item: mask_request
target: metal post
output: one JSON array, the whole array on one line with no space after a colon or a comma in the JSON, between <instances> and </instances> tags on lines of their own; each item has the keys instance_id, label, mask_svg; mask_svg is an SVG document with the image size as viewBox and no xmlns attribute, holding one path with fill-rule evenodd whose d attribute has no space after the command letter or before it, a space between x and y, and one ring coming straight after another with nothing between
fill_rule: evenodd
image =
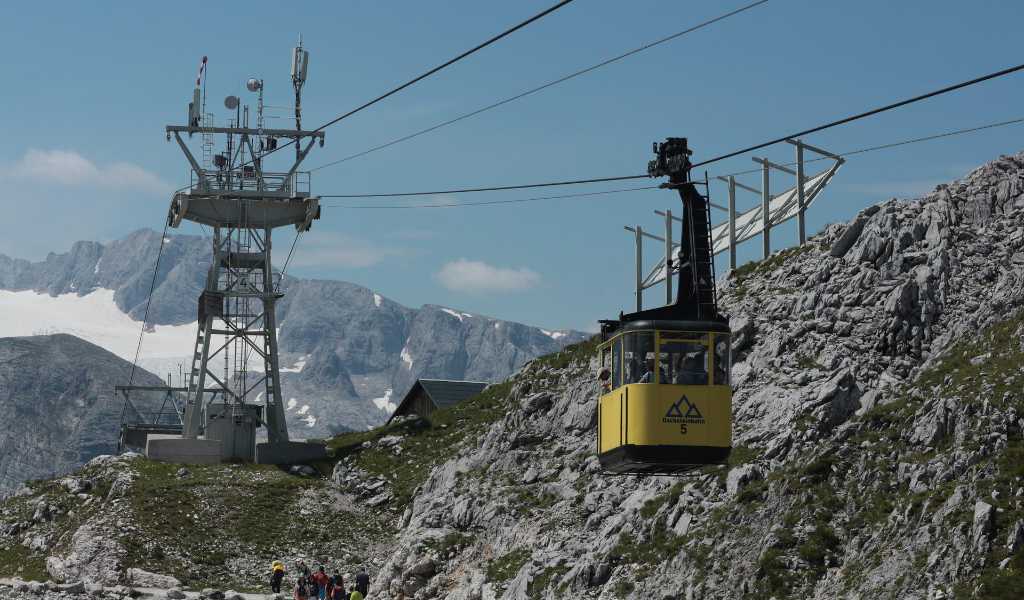
<instances>
[{"instance_id":1,"label":"metal post","mask_svg":"<svg viewBox=\"0 0 1024 600\"><path fill-rule=\"evenodd\" d=\"M673 300L672 269L673 262L672 257L672 215L671 210L666 210L665 219L665 272L666 294L666 304L672 304Z\"/></svg>"},{"instance_id":2,"label":"metal post","mask_svg":"<svg viewBox=\"0 0 1024 600\"><path fill-rule=\"evenodd\" d=\"M642 230L640 226L636 224L635 229L635 239L636 249L635 253L636 263L636 312L642 311L643 276L642 269Z\"/></svg>"},{"instance_id":3,"label":"metal post","mask_svg":"<svg viewBox=\"0 0 1024 600\"><path fill-rule=\"evenodd\" d=\"M801 141L797 139L796 146L796 167L797 173L796 177L797 183L798 209L797 219L798 223L799 242L802 246L806 241L805 218L805 205L804 172L803 145Z\"/></svg>"},{"instance_id":4,"label":"metal post","mask_svg":"<svg viewBox=\"0 0 1024 600\"><path fill-rule=\"evenodd\" d=\"M735 176L729 176L728 215L728 225L730 269L736 269L737 265L736 236L736 209L735 205L736 187Z\"/></svg>"},{"instance_id":5,"label":"metal post","mask_svg":"<svg viewBox=\"0 0 1024 600\"><path fill-rule=\"evenodd\" d=\"M770 256L770 199L771 199L769 187L770 183L770 168L768 162L764 161L762 164L762 211L763 236L763 258L766 259Z\"/></svg>"}]
</instances>

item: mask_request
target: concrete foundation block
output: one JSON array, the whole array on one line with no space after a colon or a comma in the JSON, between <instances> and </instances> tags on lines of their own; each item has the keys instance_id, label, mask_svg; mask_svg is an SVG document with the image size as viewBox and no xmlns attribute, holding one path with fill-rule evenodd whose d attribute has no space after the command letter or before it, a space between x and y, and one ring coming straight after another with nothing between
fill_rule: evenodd
<instances>
[{"instance_id":1,"label":"concrete foundation block","mask_svg":"<svg viewBox=\"0 0 1024 600\"><path fill-rule=\"evenodd\" d=\"M256 444L256 462L260 464L292 464L303 463L326 458L326 446L322 444L294 441L273 443L266 442Z\"/></svg>"},{"instance_id":2,"label":"concrete foundation block","mask_svg":"<svg viewBox=\"0 0 1024 600\"><path fill-rule=\"evenodd\" d=\"M188 439L177 436L149 435L146 445L146 457L152 460L167 462L189 464L219 464L222 460L222 444L220 440Z\"/></svg>"}]
</instances>

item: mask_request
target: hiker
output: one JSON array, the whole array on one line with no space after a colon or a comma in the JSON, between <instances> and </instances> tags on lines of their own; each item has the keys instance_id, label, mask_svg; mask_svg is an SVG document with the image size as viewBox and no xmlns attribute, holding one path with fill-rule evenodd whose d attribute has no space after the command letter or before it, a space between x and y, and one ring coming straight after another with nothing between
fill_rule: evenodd
<instances>
[{"instance_id":1,"label":"hiker","mask_svg":"<svg viewBox=\"0 0 1024 600\"><path fill-rule=\"evenodd\" d=\"M271 566L272 573L270 581L272 593L280 593L282 581L285 574L285 566L280 560L274 560Z\"/></svg>"},{"instance_id":2,"label":"hiker","mask_svg":"<svg viewBox=\"0 0 1024 600\"><path fill-rule=\"evenodd\" d=\"M313 576L313 580L316 586L315 590L319 599L320 600L326 600L327 596L327 588L330 578L326 575L324 567L321 565Z\"/></svg>"},{"instance_id":3,"label":"hiker","mask_svg":"<svg viewBox=\"0 0 1024 600\"><path fill-rule=\"evenodd\" d=\"M308 600L308 588L307 583L305 578L300 575L297 579L294 589L294 600Z\"/></svg>"},{"instance_id":4,"label":"hiker","mask_svg":"<svg viewBox=\"0 0 1024 600\"><path fill-rule=\"evenodd\" d=\"M355 578L355 589L360 593L361 597L365 597L368 593L369 577L366 571L365 567L360 567L360 571Z\"/></svg>"},{"instance_id":5,"label":"hiker","mask_svg":"<svg viewBox=\"0 0 1024 600\"><path fill-rule=\"evenodd\" d=\"M341 575L336 572L331 579L331 584L330 595L328 596L329 600L345 600L346 596L345 592L343 579Z\"/></svg>"}]
</instances>

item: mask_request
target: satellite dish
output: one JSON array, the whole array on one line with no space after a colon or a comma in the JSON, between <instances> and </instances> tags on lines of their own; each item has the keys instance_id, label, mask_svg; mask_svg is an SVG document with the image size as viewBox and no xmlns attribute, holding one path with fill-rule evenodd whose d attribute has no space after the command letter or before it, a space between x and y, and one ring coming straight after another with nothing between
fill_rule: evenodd
<instances>
[{"instance_id":1,"label":"satellite dish","mask_svg":"<svg viewBox=\"0 0 1024 600\"><path fill-rule=\"evenodd\" d=\"M232 110L236 109L239 105L240 101L237 96L229 95L224 100L224 104L227 109Z\"/></svg>"},{"instance_id":2,"label":"satellite dish","mask_svg":"<svg viewBox=\"0 0 1024 600\"><path fill-rule=\"evenodd\" d=\"M249 78L246 84L247 89L251 92L255 92L260 90L264 86L261 80L254 78Z\"/></svg>"}]
</instances>

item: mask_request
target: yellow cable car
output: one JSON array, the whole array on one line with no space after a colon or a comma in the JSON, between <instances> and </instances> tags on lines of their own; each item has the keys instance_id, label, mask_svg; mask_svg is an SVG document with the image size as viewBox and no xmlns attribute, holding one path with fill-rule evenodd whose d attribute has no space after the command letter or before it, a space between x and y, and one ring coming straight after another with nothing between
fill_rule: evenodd
<instances>
[{"instance_id":1,"label":"yellow cable car","mask_svg":"<svg viewBox=\"0 0 1024 600\"><path fill-rule=\"evenodd\" d=\"M667 256L668 267L679 274L679 286L675 304L619 315L619 319L601 321L602 342L599 346L601 393L599 397L597 447L599 460L604 470L614 473L654 474L683 472L705 465L726 463L731 450L731 349L728 319L717 310L708 198L698 193L690 176L689 151L685 138L670 138L664 143L655 145L656 159L649 164L648 172L652 177L669 175L669 182L661 187L678 190L683 203L682 232L676 261Z\"/></svg>"},{"instance_id":2,"label":"yellow cable car","mask_svg":"<svg viewBox=\"0 0 1024 600\"><path fill-rule=\"evenodd\" d=\"M606 374L598 409L598 456L603 468L614 473L667 473L684 471L703 465L724 463L729 456L731 445L730 335L727 324L709 321L639 320L626 322L599 347L602 372Z\"/></svg>"}]
</instances>

